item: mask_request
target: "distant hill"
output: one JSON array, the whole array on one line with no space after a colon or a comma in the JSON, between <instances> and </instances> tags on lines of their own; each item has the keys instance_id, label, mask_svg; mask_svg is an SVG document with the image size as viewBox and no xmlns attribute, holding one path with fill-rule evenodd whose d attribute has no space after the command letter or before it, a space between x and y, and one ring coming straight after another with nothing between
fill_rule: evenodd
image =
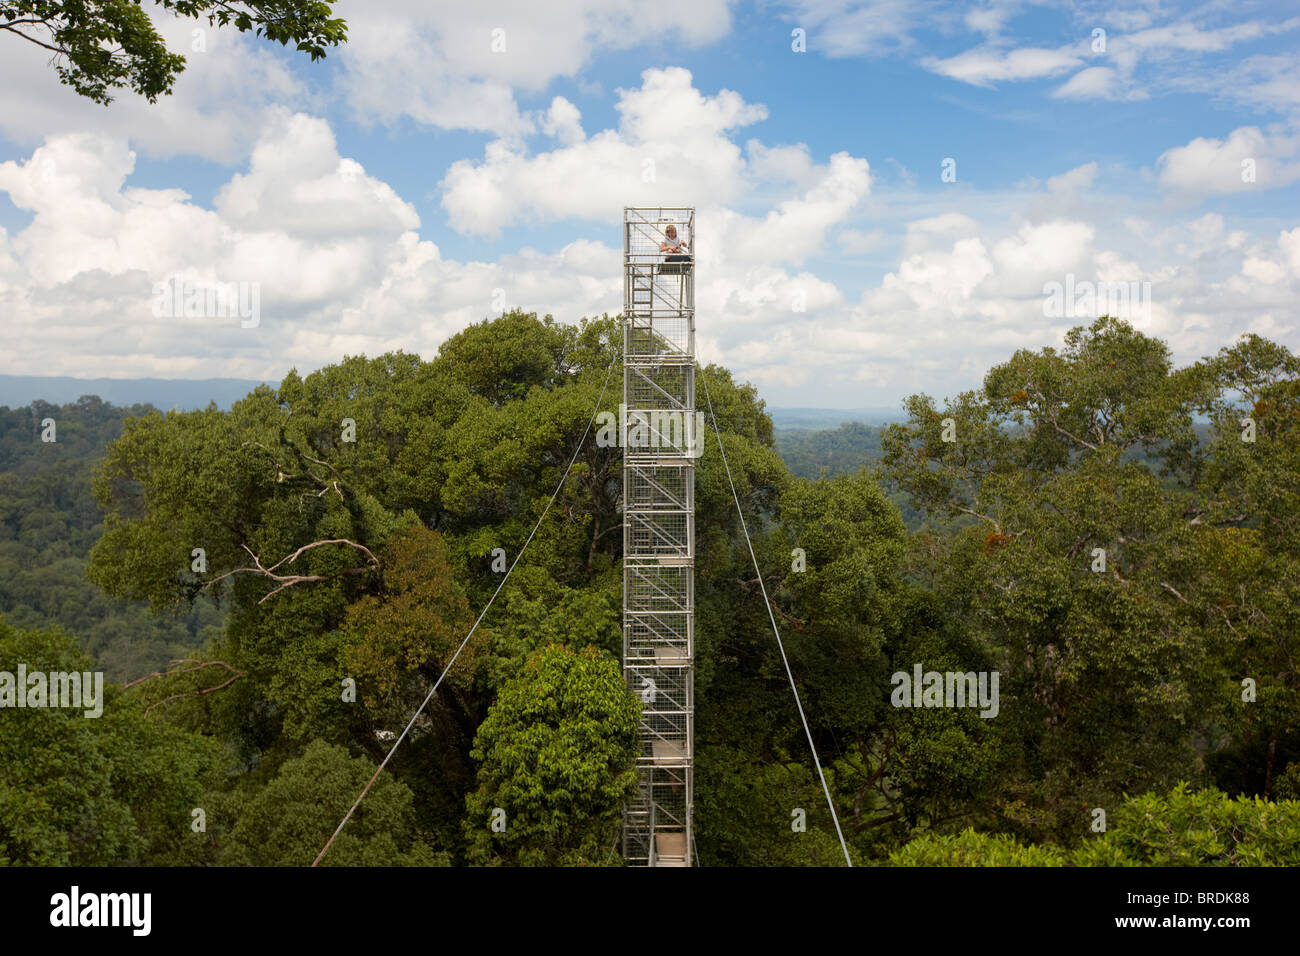
<instances>
[{"instance_id":1,"label":"distant hill","mask_svg":"<svg viewBox=\"0 0 1300 956\"><path fill-rule=\"evenodd\" d=\"M873 407L844 409L769 407L765 409L772 417L775 429L786 429L833 430L846 423L859 422L869 425L879 425L905 421L907 416L900 407Z\"/></svg>"},{"instance_id":2,"label":"distant hill","mask_svg":"<svg viewBox=\"0 0 1300 956\"><path fill-rule=\"evenodd\" d=\"M109 444L121 434L124 418L146 414L148 406L120 407L89 399L70 403L0 409L0 617L15 628L38 629L56 625L76 637L111 681L126 681L163 669L170 660L197 656L197 652L219 636L224 625L224 611L206 600L178 614L152 614L146 602L111 598L85 578L89 551L102 534L104 519L91 492L92 480ZM41 418L48 415L58 422L57 442L39 441Z\"/></svg>"},{"instance_id":3,"label":"distant hill","mask_svg":"<svg viewBox=\"0 0 1300 956\"><path fill-rule=\"evenodd\" d=\"M258 381L229 378L198 379L116 378L88 378L0 375L0 406L21 409L37 399L59 405L74 403L84 395L96 395L107 403L127 407L138 404L149 404L164 411L176 407L183 410L205 408L211 400L224 410L258 386ZM792 430L833 430L848 422L878 425L905 420L906 416L899 407L873 407L842 409L820 408L767 407L776 428ZM278 387L278 381L266 383Z\"/></svg>"},{"instance_id":4,"label":"distant hill","mask_svg":"<svg viewBox=\"0 0 1300 956\"><path fill-rule=\"evenodd\" d=\"M162 410L169 410L174 407L184 410L203 408L213 401L223 410L245 396L259 384L255 381L227 378L192 380L143 378L135 379L51 377L0 375L0 405L15 409L24 407L38 399L58 405L72 404L84 395L95 395L116 406L129 407L138 404L148 404Z\"/></svg>"}]
</instances>

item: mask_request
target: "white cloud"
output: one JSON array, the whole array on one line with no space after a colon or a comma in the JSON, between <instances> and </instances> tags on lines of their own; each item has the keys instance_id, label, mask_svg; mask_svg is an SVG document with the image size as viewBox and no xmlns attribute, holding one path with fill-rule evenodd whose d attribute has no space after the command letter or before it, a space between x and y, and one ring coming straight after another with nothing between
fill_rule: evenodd
<instances>
[{"instance_id":1,"label":"white cloud","mask_svg":"<svg viewBox=\"0 0 1300 956\"><path fill-rule=\"evenodd\" d=\"M936 243L976 235L979 230L979 224L975 219L960 213L953 212L921 219L908 223L902 251L905 257L919 251L934 249Z\"/></svg>"},{"instance_id":2,"label":"white cloud","mask_svg":"<svg viewBox=\"0 0 1300 956\"><path fill-rule=\"evenodd\" d=\"M889 243L882 230L873 230L869 232L853 229L841 229L837 235L840 251L850 255L868 254L883 248Z\"/></svg>"},{"instance_id":3,"label":"white cloud","mask_svg":"<svg viewBox=\"0 0 1300 956\"><path fill-rule=\"evenodd\" d=\"M750 174L758 181L781 183L792 183L801 188L809 188L817 177L818 172L808 147L803 144L768 147L755 138L746 143L745 151Z\"/></svg>"},{"instance_id":4,"label":"white cloud","mask_svg":"<svg viewBox=\"0 0 1300 956\"><path fill-rule=\"evenodd\" d=\"M489 4L467 3L457 0L342 0L334 11L349 21L349 41L338 53L344 69L340 90L360 122L392 124L405 117L437 127L486 131L513 138L533 131L540 124L517 106L516 91L539 92L558 77L576 77L599 54L637 47L649 38L667 38L693 48L720 40L731 29L728 0L658 0L650 5L639 0L547 0L546 4L511 0Z\"/></svg>"},{"instance_id":5,"label":"white cloud","mask_svg":"<svg viewBox=\"0 0 1300 956\"><path fill-rule=\"evenodd\" d=\"M961 210L932 199L907 206L910 217L877 218L893 197L875 197L868 160L841 152L822 159L802 144L735 143L740 131L767 114L735 92L699 92L686 70L648 70L639 88L618 93L619 127L587 132L573 104L555 96L545 116L555 148L535 155L504 139L489 145L482 160L455 165L444 184L444 206L463 232L484 232L527 221L598 219L604 236L624 205L669 195L699 206L698 343L702 360L723 362L778 404L880 404L917 389L948 394L977 385L984 369L1020 348L1056 344L1065 330L1092 317L1045 317L1043 285L1050 281L1150 282L1154 294L1147 331L1167 337L1181 362L1212 353L1245 328L1295 344L1294 300L1300 293L1300 227L1261 236L1218 212L1175 222L1158 202L1101 194L1097 163L1085 163L1017 193L961 198ZM179 190L128 187L136 156L122 137L82 134L55 135L23 161L0 164L0 189L33 218L29 226L0 236L0 311L15 347L0 355L0 371L31 374L279 377L291 364L305 370L354 354L404 349L430 355L446 336L490 314L494 289L505 289L507 304L568 319L618 310L622 299L620 251L580 230L563 247L454 259L419 234L420 220L408 199L340 153L329 126L317 117L268 112L245 169L231 176L208 209ZM150 311L152 284L169 275L260 283L263 318L255 330L224 319L160 319ZM836 255L878 250L905 225L897 260L882 278L831 274ZM640 181L645 157L656 159L657 183ZM1278 153L1284 136L1263 133Z\"/></svg>"},{"instance_id":6,"label":"white cloud","mask_svg":"<svg viewBox=\"0 0 1300 956\"><path fill-rule=\"evenodd\" d=\"M296 115L264 131L248 172L230 180L212 209L203 209L180 190L142 190L122 186L136 159L121 140L81 133L54 137L25 162L0 163L0 190L33 215L32 223L12 237L0 231L0 312L6 316L6 333L23 348L6 350L3 370L27 374L278 377L292 364L308 370L360 351L372 355L396 348L431 352L446 336L490 314L493 289L507 289L509 304L529 305L570 317L597 313L619 302L619 253L581 239L551 255L524 251L493 263L445 260L435 244L418 239L415 214L389 187L357 170L352 180L335 178L350 165L338 156L328 129L321 120ZM154 315L154 285L173 276L197 281L255 283L260 290L261 325L242 329L236 317L181 318Z\"/></svg>"},{"instance_id":7,"label":"white cloud","mask_svg":"<svg viewBox=\"0 0 1300 956\"><path fill-rule=\"evenodd\" d=\"M558 96L553 99L544 121L542 130L565 145L570 145L581 142L586 138L582 127L580 111L573 103L563 97Z\"/></svg>"},{"instance_id":8,"label":"white cloud","mask_svg":"<svg viewBox=\"0 0 1300 956\"><path fill-rule=\"evenodd\" d=\"M1077 191L1089 189L1094 182L1098 169L1098 163L1093 161L1075 168L1057 176L1051 177L1047 180L1047 187L1050 192L1061 195L1071 195Z\"/></svg>"},{"instance_id":9,"label":"white cloud","mask_svg":"<svg viewBox=\"0 0 1300 956\"><path fill-rule=\"evenodd\" d=\"M251 232L276 232L320 238L365 236L374 233L391 235L419 227L420 220L413 207L401 200L387 184L369 177L356 162L339 158L333 133L322 119L277 110L272 114L252 155L248 174L235 174L214 198L216 211L228 225Z\"/></svg>"},{"instance_id":10,"label":"white cloud","mask_svg":"<svg viewBox=\"0 0 1300 956\"><path fill-rule=\"evenodd\" d=\"M227 163L246 155L270 105L302 102L307 95L277 52L266 41L239 34L232 28L214 29L202 23L204 51L195 52L192 31L199 28L198 23L155 12L154 23L170 50L185 55L187 66L176 80L173 93L152 103L133 93L121 90L108 108L88 100L59 82L48 51L9 36L0 39L0 133L21 144L34 146L48 136L66 132L94 132L129 139L134 146L152 157L192 155Z\"/></svg>"},{"instance_id":11,"label":"white cloud","mask_svg":"<svg viewBox=\"0 0 1300 956\"><path fill-rule=\"evenodd\" d=\"M932 72L974 85L989 86L1002 81L1017 81L1054 76L1079 66L1083 62L1075 49L1069 46L1056 49L1034 48L1019 48L1007 52L991 47L976 48L946 59L928 57L921 59L921 65Z\"/></svg>"},{"instance_id":12,"label":"white cloud","mask_svg":"<svg viewBox=\"0 0 1300 956\"><path fill-rule=\"evenodd\" d=\"M1189 20L1152 27L1149 12L1135 18L1120 17L1133 29L1109 36L1105 57L1112 65L1087 67L1052 93L1057 98L1129 101L1149 98L1149 92L1138 84L1138 75L1144 61L1160 69L1141 72L1148 84L1170 91L1194 90L1241 101L1279 100L1294 104L1296 95L1285 81L1277 82L1278 58L1261 58L1247 70L1242 63L1225 70L1212 60L1206 65L1207 55L1222 53L1239 44L1300 28L1300 17L1276 23L1254 20L1217 28L1205 28ZM1249 74L1270 74L1251 81Z\"/></svg>"},{"instance_id":13,"label":"white cloud","mask_svg":"<svg viewBox=\"0 0 1300 956\"><path fill-rule=\"evenodd\" d=\"M1300 227L1290 230L1281 231L1272 247L1257 243L1243 258L1239 277L1234 280L1236 289L1248 288L1257 283L1273 286L1288 280L1300 279Z\"/></svg>"},{"instance_id":14,"label":"white cloud","mask_svg":"<svg viewBox=\"0 0 1300 956\"><path fill-rule=\"evenodd\" d=\"M1107 67L1090 67L1081 71L1060 87L1052 95L1059 98L1110 98L1116 86L1117 73L1114 69Z\"/></svg>"},{"instance_id":15,"label":"white cloud","mask_svg":"<svg viewBox=\"0 0 1300 956\"><path fill-rule=\"evenodd\" d=\"M877 56L913 45L913 34L924 25L959 23L968 31L984 35L982 44L950 57L925 56L918 61L927 70L975 86L992 87L999 83L1045 79L1078 70L1050 94L1059 99L1134 101L1150 98L1150 87L1166 91L1194 91L1256 107L1292 112L1300 108L1299 57L1295 53L1261 54L1226 67L1211 58L1246 43L1300 29L1300 16L1274 22L1258 18L1214 28L1196 20L1214 15L1206 8L1188 16L1160 10L1156 3L1146 9L1077 11L1076 22L1107 24L1106 48L1095 50L1089 29L1075 42L1055 48L1017 44L1005 34L1013 19L1041 0L991 2L972 8L961 3L935 2L905 10L895 3L868 4L870 16L854 17L858 6L850 0L794 0L792 19L827 23L830 36L814 47L828 56ZM1178 20L1153 26L1157 18L1168 20L1176 15Z\"/></svg>"},{"instance_id":16,"label":"white cloud","mask_svg":"<svg viewBox=\"0 0 1300 956\"><path fill-rule=\"evenodd\" d=\"M1202 195L1222 194L1283 186L1300 179L1300 162L1288 159L1300 149L1300 137L1289 137L1279 132L1268 132L1251 126L1235 129L1225 140L1199 137L1182 146L1167 150L1157 160L1160 184L1165 187Z\"/></svg>"},{"instance_id":17,"label":"white cloud","mask_svg":"<svg viewBox=\"0 0 1300 956\"><path fill-rule=\"evenodd\" d=\"M1149 94L1146 90L1133 86L1130 79L1122 75L1112 68L1096 66L1084 69L1053 91L1052 97L1064 99L1102 99L1116 101L1131 101L1149 99Z\"/></svg>"},{"instance_id":18,"label":"white cloud","mask_svg":"<svg viewBox=\"0 0 1300 956\"><path fill-rule=\"evenodd\" d=\"M766 108L748 103L729 89L707 97L693 86L690 72L680 68L646 70L641 88L619 91L619 129L603 131L549 152L529 156L523 147L497 140L487 146L483 161L460 160L451 166L441 183L443 205L454 228L462 232L492 235L515 222L570 218L611 219L626 205L656 205L669 195L682 204L727 203L744 190L745 164L740 148L728 137L728 132L766 118ZM782 154L785 170L796 169L788 152ZM556 189L556 183L581 184L581 188ZM765 156L769 173L774 164Z\"/></svg>"},{"instance_id":19,"label":"white cloud","mask_svg":"<svg viewBox=\"0 0 1300 956\"><path fill-rule=\"evenodd\" d=\"M1271 260L1252 256L1248 256L1243 262L1241 271L1243 276L1248 279L1269 284L1278 283L1286 274L1286 269L1281 265Z\"/></svg>"},{"instance_id":20,"label":"white cloud","mask_svg":"<svg viewBox=\"0 0 1300 956\"><path fill-rule=\"evenodd\" d=\"M1111 10L1106 13L1106 22L1123 31L1136 31L1148 27L1152 21L1152 14L1150 10L1135 9L1137 10Z\"/></svg>"},{"instance_id":21,"label":"white cloud","mask_svg":"<svg viewBox=\"0 0 1300 956\"><path fill-rule=\"evenodd\" d=\"M1094 250L1095 228L1089 224L1066 220L1056 220L1039 224L1024 223L1014 234L999 240L993 245L992 256L998 272L999 281L1003 293L1014 296L1041 296L1044 281L1063 281L1067 273L1086 275L1094 266Z\"/></svg>"},{"instance_id":22,"label":"white cloud","mask_svg":"<svg viewBox=\"0 0 1300 956\"><path fill-rule=\"evenodd\" d=\"M1284 256L1291 274L1296 278L1300 278L1300 227L1287 231L1283 231L1278 237L1278 246Z\"/></svg>"},{"instance_id":23,"label":"white cloud","mask_svg":"<svg viewBox=\"0 0 1300 956\"><path fill-rule=\"evenodd\" d=\"M1216 29L1203 29L1193 23L1185 22L1150 28L1118 36L1113 43L1121 49L1132 49L1146 52L1167 51L1220 52L1244 41L1275 33L1286 32L1300 26L1300 17L1274 25L1259 21L1249 21Z\"/></svg>"},{"instance_id":24,"label":"white cloud","mask_svg":"<svg viewBox=\"0 0 1300 956\"><path fill-rule=\"evenodd\" d=\"M911 2L907 0L793 0L788 4L791 12L784 17L790 24L808 30L808 50L834 58L853 56L881 56L911 45L911 32L925 20L933 4Z\"/></svg>"},{"instance_id":25,"label":"white cloud","mask_svg":"<svg viewBox=\"0 0 1300 956\"><path fill-rule=\"evenodd\" d=\"M730 263L743 263L750 267L772 263L790 263L798 265L820 249L829 231L849 217L856 207L869 193L871 181L868 162L845 153L838 153L832 156L819 181L802 196L781 202L760 221L723 209L717 210L716 245L719 257ZM700 249L700 255L705 255L710 247Z\"/></svg>"},{"instance_id":26,"label":"white cloud","mask_svg":"<svg viewBox=\"0 0 1300 956\"><path fill-rule=\"evenodd\" d=\"M1255 55L1224 68L1194 70L1170 78L1169 85L1174 91L1204 95L1253 110L1271 110L1290 115L1294 119L1300 112L1300 53L1288 53Z\"/></svg>"}]
</instances>

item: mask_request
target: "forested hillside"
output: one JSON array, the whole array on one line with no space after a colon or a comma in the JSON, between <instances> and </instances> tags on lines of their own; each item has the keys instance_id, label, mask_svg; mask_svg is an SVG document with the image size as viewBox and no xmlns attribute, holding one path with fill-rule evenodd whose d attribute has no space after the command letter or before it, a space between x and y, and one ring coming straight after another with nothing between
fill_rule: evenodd
<instances>
[{"instance_id":1,"label":"forested hillside","mask_svg":"<svg viewBox=\"0 0 1300 956\"><path fill-rule=\"evenodd\" d=\"M909 533L919 530L925 522L925 516L912 507L907 495L881 474L877 468L883 457L881 440L886 427L855 422L843 422L838 428L815 430L795 428L774 429L777 450L793 476L814 481L824 475L828 477L855 473L863 468L870 469L891 504L898 510Z\"/></svg>"},{"instance_id":2,"label":"forested hillside","mask_svg":"<svg viewBox=\"0 0 1300 956\"><path fill-rule=\"evenodd\" d=\"M786 428L777 428L774 432L778 448L789 470L797 477L815 480L824 471L831 476L842 473L850 473L879 461L882 457L881 438L884 427L855 422L843 422L838 428L817 430Z\"/></svg>"},{"instance_id":3,"label":"forested hillside","mask_svg":"<svg viewBox=\"0 0 1300 956\"><path fill-rule=\"evenodd\" d=\"M573 326L512 312L454 335L430 362L405 353L356 358L255 391L229 409L167 414L136 408L85 493L75 462L96 455L86 424L70 430L65 471L39 467L41 417L91 415L69 408L17 412L4 437L6 472L26 468L27 486L6 477L6 558L32 575L63 547L71 561L92 541L87 577L107 595L190 617L202 660L111 694L101 721L30 710L0 711L0 861L73 863L310 864L449 660L460 653L446 680L323 864L616 865L619 810L630 785L638 702L620 676L620 451L583 438L595 407L617 408L618 323L609 317ZM1300 361L1255 336L1187 368L1174 368L1166 345L1110 318L1072 332L1062 350L1020 351L988 372L983 388L940 404L924 394L907 399L908 422L868 433L846 425L830 447L851 457L879 442L876 466L808 480L803 456L786 465L756 391L716 365L702 369L763 576L855 863L1296 863L1300 785L1300 685L1293 646L1300 622ZM702 865L833 865L842 861L711 429L696 474L696 827ZM69 637L38 628L59 609L32 590L0 634L0 666L63 667L119 647L88 620ZM972 708L895 706L890 675L924 669L1001 674L1001 702L994 717ZM459 649L576 455L573 471L479 630ZM69 783L52 753L75 752L84 769ZM220 633L202 616L215 598L230 610ZM112 412L94 407L95 435L117 434ZM896 500L922 518L910 532ZM1194 416L1212 423L1199 441Z\"/></svg>"},{"instance_id":4,"label":"forested hillside","mask_svg":"<svg viewBox=\"0 0 1300 956\"><path fill-rule=\"evenodd\" d=\"M170 659L188 656L218 634L223 617L214 605L203 601L173 617L150 614L145 604L111 597L85 579L89 551L103 531L103 518L91 491L92 476L103 460L109 444L120 435L124 418L152 413L150 406L116 407L89 395L62 407L38 401L19 409L0 407L0 616L20 629L58 625L74 636L111 680L123 682L164 667ZM54 421L53 441L42 441L45 420Z\"/></svg>"}]
</instances>

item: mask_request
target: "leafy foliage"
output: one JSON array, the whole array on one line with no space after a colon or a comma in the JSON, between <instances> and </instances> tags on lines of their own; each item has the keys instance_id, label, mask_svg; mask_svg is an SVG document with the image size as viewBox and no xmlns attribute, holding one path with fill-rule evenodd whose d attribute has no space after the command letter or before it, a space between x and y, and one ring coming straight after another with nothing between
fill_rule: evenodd
<instances>
[{"instance_id":1,"label":"leafy foliage","mask_svg":"<svg viewBox=\"0 0 1300 956\"><path fill-rule=\"evenodd\" d=\"M998 866L1023 866L1036 867L1065 865L1066 857L1056 848L1022 844L1010 835L981 833L967 829L959 834L931 834L913 841L891 854L888 859L888 865L913 867L932 866Z\"/></svg>"},{"instance_id":2,"label":"leafy foliage","mask_svg":"<svg viewBox=\"0 0 1300 956\"><path fill-rule=\"evenodd\" d=\"M1294 866L1300 859L1300 802L1290 800L1273 803L1258 798L1230 797L1212 788L1194 793L1182 782L1166 795L1150 793L1124 800L1108 820L1107 832L1093 836L1069 853L1052 846L1025 845L1006 834L977 833L969 828L958 835L926 834L889 855L889 866Z\"/></svg>"},{"instance_id":3,"label":"leafy foliage","mask_svg":"<svg viewBox=\"0 0 1300 956\"><path fill-rule=\"evenodd\" d=\"M1006 739L1018 750L998 798L1000 815L1022 833L1069 842L1078 834L1078 809L1124 792L1165 786L1203 771L1195 744L1199 735L1223 738L1223 726L1286 737L1294 731L1291 703L1276 717L1266 708L1245 709L1233 688L1244 670L1241 623L1256 626L1258 654L1275 661L1287 631L1281 597L1297 579L1295 566L1278 567L1274 546L1252 529L1263 517L1214 464L1223 453L1279 464L1287 459L1259 446L1246 446L1224 427L1235 406L1224 405L1225 372L1261 346L1249 339L1213 360L1175 371L1165 345L1105 316L1067 335L1065 351L1020 352L988 373L982 391L960 395L940 414L926 395L909 398L910 421L886 429L886 471L925 511L972 521L942 538L920 534L911 561L920 580L944 598L974 640L993 656L1008 698ZM1192 424L1196 409L1217 409L1215 440L1203 448ZM1283 666L1275 693L1293 701L1294 671ZM1274 352L1266 361L1278 378L1283 358ZM1140 448L1150 457L1135 462L1130 453ZM945 419L957 440L944 441ZM1279 580L1259 573L1272 564Z\"/></svg>"},{"instance_id":4,"label":"leafy foliage","mask_svg":"<svg viewBox=\"0 0 1300 956\"><path fill-rule=\"evenodd\" d=\"M31 42L54 53L53 62L61 81L83 96L107 106L115 89L131 89L154 103L159 95L170 94L177 76L185 69L186 57L169 51L139 1L89 0L73 3L50 0L3 0L0 4L0 31ZM291 42L314 60L325 57L327 47L346 41L346 23L332 16L330 3L287 0L156 0L160 8L180 17L203 19L215 26L233 25L239 32L250 32L285 46Z\"/></svg>"},{"instance_id":5,"label":"leafy foliage","mask_svg":"<svg viewBox=\"0 0 1300 956\"><path fill-rule=\"evenodd\" d=\"M151 615L143 604L112 597L85 579L89 553L103 531L103 519L91 494L92 477L103 461L107 446L120 436L125 418L151 413L149 406L118 408L86 395L76 402L60 406L40 401L19 409L0 408L0 613L17 629L40 630L56 626L75 636L110 680L124 682L164 668L170 660L189 657L221 634L225 614L221 605L205 600L179 614ZM54 419L56 442L41 441L43 420Z\"/></svg>"},{"instance_id":6,"label":"leafy foliage","mask_svg":"<svg viewBox=\"0 0 1300 956\"><path fill-rule=\"evenodd\" d=\"M990 371L981 388L946 401L909 397L907 422L882 430L878 463L794 475L756 391L715 365L700 370L701 405L717 417L696 467L695 669L698 855L704 865L835 865L843 858L789 683L796 684L854 862L1137 863L1179 859L1252 864L1287 859L1271 834L1287 833L1300 780L1300 688L1293 644L1300 604L1300 363L1282 347L1251 336L1189 367L1175 368L1165 344L1106 317L1069 333L1063 349L1022 350ZM133 678L143 671L108 635L134 627L144 601L174 626L184 666L110 694L114 720L42 724L44 758L9 740L5 753L42 769L7 783L5 854L18 861L309 863L457 651L490 598L497 597L378 781L386 797L347 825L326 861L602 864L617 861L618 809L629 784L637 712L614 659L620 650L621 452L582 440L593 410L617 407L618 324L607 316L572 326L514 311L453 336L429 362L404 353L354 358L256 390L230 408L166 414L138 407L116 435L121 413L87 400L59 411L62 447L35 448L43 405L0 416L0 559L18 572L0 584L5 607L28 629L70 616L85 649ZM989 720L972 707L891 707L891 674L924 670L999 673L1001 709ZM176 777L141 799L95 754L112 727L131 727L145 771ZM86 573L114 601L78 619L60 591L93 541ZM82 786L60 780L62 739L92 768ZM209 810L209 837L192 840L181 810L200 798ZM92 484L104 525L84 503L85 475L101 443L114 438ZM76 801L105 814L103 835L86 845ZM1119 807L1104 838L1089 833L1087 807ZM506 811L505 832L488 827L496 807ZM545 510L525 556L501 582ZM172 769L149 736L174 747ZM1200 789L1157 798L1185 779ZM148 669L162 670L163 648L153 645Z\"/></svg>"},{"instance_id":7,"label":"leafy foliage","mask_svg":"<svg viewBox=\"0 0 1300 956\"><path fill-rule=\"evenodd\" d=\"M0 865L48 865L173 864L186 861L192 851L191 808L199 806L203 789L220 777L224 761L219 744L148 716L137 699L106 683L101 717L87 718L84 711L54 707L0 708ZM78 650L74 639L56 630L22 631L0 621L0 670L14 675L23 664L28 672L93 672L93 662Z\"/></svg>"},{"instance_id":8,"label":"leafy foliage","mask_svg":"<svg viewBox=\"0 0 1300 956\"><path fill-rule=\"evenodd\" d=\"M590 647L577 653L562 645L552 645L530 657L518 675L506 683L475 736L474 758L481 762L478 789L467 797L466 831L469 861L481 865L600 865L612 857L621 824L623 802L634 792L640 709L636 697L627 688L618 662ZM493 813L505 828L492 830Z\"/></svg>"},{"instance_id":9,"label":"leafy foliage","mask_svg":"<svg viewBox=\"0 0 1300 956\"><path fill-rule=\"evenodd\" d=\"M240 795L217 802L222 812L236 819L232 826L211 831L217 846L216 861L223 865L310 866L375 770L368 759L350 757L346 749L317 740L307 746L302 756L286 761L272 780L247 798ZM447 855L433 852L414 827L413 794L405 784L381 775L344 830L340 832L320 864L328 866L420 866L447 865Z\"/></svg>"}]
</instances>

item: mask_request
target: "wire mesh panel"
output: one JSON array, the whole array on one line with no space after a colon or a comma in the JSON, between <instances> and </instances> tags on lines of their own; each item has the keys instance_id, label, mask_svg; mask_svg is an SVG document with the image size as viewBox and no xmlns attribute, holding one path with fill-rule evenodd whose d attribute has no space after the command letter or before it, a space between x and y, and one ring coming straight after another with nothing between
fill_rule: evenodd
<instances>
[{"instance_id":1,"label":"wire mesh panel","mask_svg":"<svg viewBox=\"0 0 1300 956\"><path fill-rule=\"evenodd\" d=\"M693 659L694 460L702 449L703 427L695 412L694 309L695 218L691 207L626 208L624 220L624 389L623 393L624 671L628 686L642 701L637 793L624 810L624 860L634 865L689 866L693 801Z\"/></svg>"},{"instance_id":2,"label":"wire mesh panel","mask_svg":"<svg viewBox=\"0 0 1300 956\"><path fill-rule=\"evenodd\" d=\"M645 320L672 317L682 317L685 312L693 311L693 278L692 263L681 262L648 266L630 266L625 297L625 314L639 325L645 324Z\"/></svg>"},{"instance_id":3,"label":"wire mesh panel","mask_svg":"<svg viewBox=\"0 0 1300 956\"><path fill-rule=\"evenodd\" d=\"M626 514L627 533L625 557L654 557L665 556L690 557L693 552L693 516L687 513L644 512Z\"/></svg>"},{"instance_id":4,"label":"wire mesh panel","mask_svg":"<svg viewBox=\"0 0 1300 956\"><path fill-rule=\"evenodd\" d=\"M694 407L693 377L682 365L666 366L651 366L635 367L629 370L627 391L625 395L625 403L629 408L644 409L663 409L682 410Z\"/></svg>"},{"instance_id":5,"label":"wire mesh panel","mask_svg":"<svg viewBox=\"0 0 1300 956\"><path fill-rule=\"evenodd\" d=\"M641 265L664 263L670 254L693 256L695 223L694 209L690 207L651 207L633 208L629 207L625 209L624 232L625 262ZM672 246L674 238L681 245L674 249L665 249L666 245Z\"/></svg>"},{"instance_id":6,"label":"wire mesh panel","mask_svg":"<svg viewBox=\"0 0 1300 956\"><path fill-rule=\"evenodd\" d=\"M658 662L649 660L641 662L629 662L626 671L630 683L641 696L644 717L661 714L671 716L685 714L690 710L690 696L692 680L690 667L680 666L659 666Z\"/></svg>"},{"instance_id":7,"label":"wire mesh panel","mask_svg":"<svg viewBox=\"0 0 1300 956\"><path fill-rule=\"evenodd\" d=\"M624 506L628 512L646 510L688 511L693 500L694 468L683 465L665 465L657 463L650 464L631 463L625 471Z\"/></svg>"},{"instance_id":8,"label":"wire mesh panel","mask_svg":"<svg viewBox=\"0 0 1300 956\"><path fill-rule=\"evenodd\" d=\"M693 590L692 571L691 567L653 564L641 565L625 561L625 613L648 612L667 612L680 613L693 611Z\"/></svg>"},{"instance_id":9,"label":"wire mesh panel","mask_svg":"<svg viewBox=\"0 0 1300 956\"><path fill-rule=\"evenodd\" d=\"M680 310L670 313L633 315L625 320L625 361L631 365L655 364L659 365L671 363L686 364L693 362L694 344L694 327L693 316L679 314Z\"/></svg>"},{"instance_id":10,"label":"wire mesh panel","mask_svg":"<svg viewBox=\"0 0 1300 956\"><path fill-rule=\"evenodd\" d=\"M676 614L650 613L630 613L625 620L625 664L629 668L635 664L653 662L662 666L688 666L691 662L693 651L693 620L689 611Z\"/></svg>"},{"instance_id":11,"label":"wire mesh panel","mask_svg":"<svg viewBox=\"0 0 1300 956\"><path fill-rule=\"evenodd\" d=\"M638 764L646 766L671 766L684 768L689 762L691 747L690 733L691 717L686 713L647 712L643 714L642 733L642 748Z\"/></svg>"},{"instance_id":12,"label":"wire mesh panel","mask_svg":"<svg viewBox=\"0 0 1300 956\"><path fill-rule=\"evenodd\" d=\"M625 454L629 457L696 457L700 451L704 433L702 414L689 409L641 409L627 408L625 414Z\"/></svg>"}]
</instances>

